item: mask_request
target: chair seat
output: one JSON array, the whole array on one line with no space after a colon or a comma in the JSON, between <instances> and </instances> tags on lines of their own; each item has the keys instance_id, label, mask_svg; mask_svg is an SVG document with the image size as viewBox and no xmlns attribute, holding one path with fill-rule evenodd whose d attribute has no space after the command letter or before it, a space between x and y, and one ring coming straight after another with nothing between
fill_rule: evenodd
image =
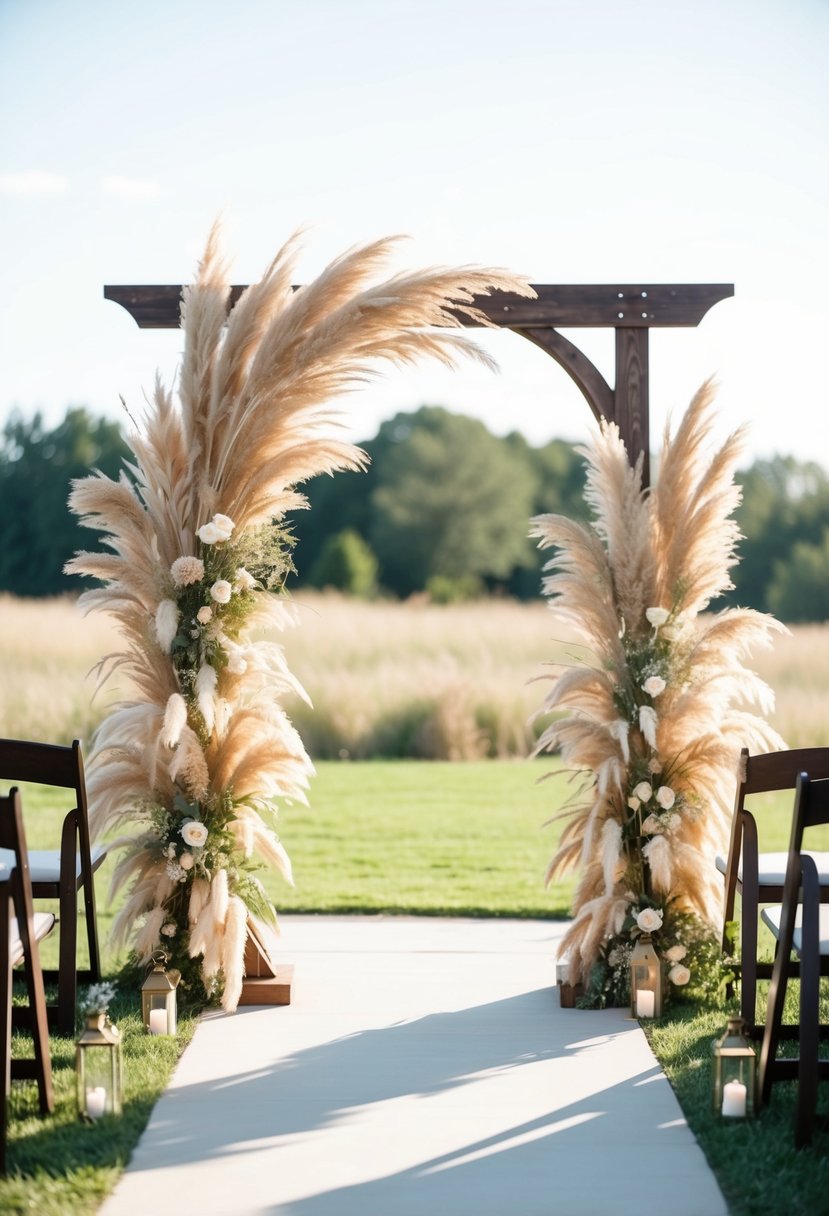
<instances>
[{"instance_id":1,"label":"chair seat","mask_svg":"<svg viewBox=\"0 0 829 1216\"><path fill-rule=\"evenodd\" d=\"M31 881L33 885L40 883L58 883L60 878L60 850L30 850L28 855ZM9 849L0 849L0 876L10 871L14 863L14 852ZM98 844L91 847L91 859L93 871L99 866L106 856L107 846ZM76 879L80 878L81 868L80 855L76 855Z\"/></svg>"},{"instance_id":2,"label":"chair seat","mask_svg":"<svg viewBox=\"0 0 829 1216\"><path fill-rule=\"evenodd\" d=\"M760 885L771 886L782 886L785 879L785 872L789 854L785 852L774 853L762 853L758 855L758 880ZM813 858L817 867L820 884L829 887L829 852L804 851L804 855L808 855ZM715 862L717 870L723 875L727 872L727 858L718 854ZM741 884L743 880L742 859L738 871L738 880Z\"/></svg>"},{"instance_id":3,"label":"chair seat","mask_svg":"<svg viewBox=\"0 0 829 1216\"><path fill-rule=\"evenodd\" d=\"M23 945L19 936L17 918L11 918L9 925L9 947L10 965L15 965L23 960ZM56 918L52 913L38 912L33 915L33 929L36 940L40 941L49 934L54 926Z\"/></svg>"},{"instance_id":4,"label":"chair seat","mask_svg":"<svg viewBox=\"0 0 829 1216\"><path fill-rule=\"evenodd\" d=\"M819 948L821 956L829 956L829 905L821 904L819 908ZM761 916L764 922L777 939L780 936L782 905L771 905L763 909ZM798 905L793 936L794 949L800 954L802 948L802 907Z\"/></svg>"}]
</instances>

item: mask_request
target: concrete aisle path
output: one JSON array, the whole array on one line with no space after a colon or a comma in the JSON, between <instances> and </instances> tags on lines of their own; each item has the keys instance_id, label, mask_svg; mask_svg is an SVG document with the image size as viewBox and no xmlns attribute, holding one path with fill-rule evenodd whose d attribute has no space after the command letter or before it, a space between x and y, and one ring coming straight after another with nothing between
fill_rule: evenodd
<instances>
[{"instance_id":1,"label":"concrete aisle path","mask_svg":"<svg viewBox=\"0 0 829 1216\"><path fill-rule=\"evenodd\" d=\"M656 1197L675 1216L727 1216L726 1204L639 1027L621 1011L561 1010L553 984L555 947L566 927L556 922L349 917L282 917L284 958L296 965L292 1007L244 1009L232 1016L211 1013L203 1019L115 1192L100 1209L100 1216L487 1216L640 1216Z\"/></svg>"}]
</instances>

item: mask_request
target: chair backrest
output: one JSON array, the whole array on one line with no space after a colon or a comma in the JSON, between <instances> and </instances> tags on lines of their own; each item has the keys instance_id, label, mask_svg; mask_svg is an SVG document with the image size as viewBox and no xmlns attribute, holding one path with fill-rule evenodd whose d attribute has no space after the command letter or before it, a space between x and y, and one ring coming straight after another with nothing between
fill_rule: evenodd
<instances>
[{"instance_id":1,"label":"chair backrest","mask_svg":"<svg viewBox=\"0 0 829 1216\"><path fill-rule=\"evenodd\" d=\"M742 846L745 812L745 801L748 795L795 789L800 773L807 772L816 779L829 778L829 747L782 750L776 752L751 755L746 747L742 749L740 759L740 778L737 787L730 839L728 871L726 881L732 889Z\"/></svg>"},{"instance_id":2,"label":"chair backrest","mask_svg":"<svg viewBox=\"0 0 829 1216\"><path fill-rule=\"evenodd\" d=\"M798 777L789 849L790 855L801 851L803 843L803 836L806 829L822 825L829 824L829 779L814 779L811 773L803 772Z\"/></svg>"},{"instance_id":3,"label":"chair backrest","mask_svg":"<svg viewBox=\"0 0 829 1216\"><path fill-rule=\"evenodd\" d=\"M13 852L15 860L14 867L1 875L4 885L8 884L9 889L6 894L12 894L18 919L25 916L30 924L33 913L28 853L23 822L20 794L17 788L12 788L7 797L0 797L0 848L8 849Z\"/></svg>"},{"instance_id":4,"label":"chair backrest","mask_svg":"<svg viewBox=\"0 0 829 1216\"><path fill-rule=\"evenodd\" d=\"M738 802L741 806L744 798L755 793L795 789L800 773L808 773L811 779L829 778L829 747L813 747L750 755L745 748L741 754L741 760L743 776L738 789Z\"/></svg>"},{"instance_id":5,"label":"chair backrest","mask_svg":"<svg viewBox=\"0 0 829 1216\"><path fill-rule=\"evenodd\" d=\"M89 847L88 810L81 742L75 739L70 746L0 738L0 781L27 782L73 790L76 798L77 823L82 851L88 855Z\"/></svg>"}]
</instances>

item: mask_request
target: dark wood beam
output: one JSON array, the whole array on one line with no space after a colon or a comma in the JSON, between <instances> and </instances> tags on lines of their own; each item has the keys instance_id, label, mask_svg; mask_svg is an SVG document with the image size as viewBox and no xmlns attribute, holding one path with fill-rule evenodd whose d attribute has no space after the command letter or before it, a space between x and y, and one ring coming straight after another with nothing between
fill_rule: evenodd
<instances>
[{"instance_id":1,"label":"dark wood beam","mask_svg":"<svg viewBox=\"0 0 829 1216\"><path fill-rule=\"evenodd\" d=\"M735 294L733 284L649 284L564 285L534 284L537 297L534 301L505 292L475 298L475 304L493 324L516 332L546 351L567 371L587 400L595 416L616 422L632 462L643 452L643 484L649 481L649 329L697 325L711 306ZM179 328L182 286L178 285L105 285L104 297L124 307L141 328ZM616 377L613 389L583 352L559 332L557 328L614 328L616 340ZM241 284L230 288L228 305L232 307L246 288ZM459 313L459 318L466 327L477 324Z\"/></svg>"},{"instance_id":2,"label":"dark wood beam","mask_svg":"<svg viewBox=\"0 0 829 1216\"><path fill-rule=\"evenodd\" d=\"M495 325L515 329L559 327L603 327L624 328L696 326L714 304L735 294L733 284L536 285L537 300L532 300L503 292L476 298L475 304ZM181 285L108 285L103 288L105 298L119 304L129 312L140 328L178 328L180 321ZM231 287L230 301L231 307L246 288L242 284ZM464 324L473 324L464 318Z\"/></svg>"}]
</instances>

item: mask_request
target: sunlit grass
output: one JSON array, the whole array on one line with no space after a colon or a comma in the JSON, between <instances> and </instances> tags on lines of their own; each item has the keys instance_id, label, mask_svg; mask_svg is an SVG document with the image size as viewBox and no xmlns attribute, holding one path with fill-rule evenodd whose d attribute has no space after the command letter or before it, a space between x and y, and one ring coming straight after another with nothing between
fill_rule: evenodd
<instances>
[{"instance_id":1,"label":"sunlit grass","mask_svg":"<svg viewBox=\"0 0 829 1216\"><path fill-rule=\"evenodd\" d=\"M285 703L313 757L466 759L527 755L542 725L530 721L542 704L546 684L538 681L552 661L570 662L576 646L562 634L546 605L498 599L439 607L424 601L363 603L336 596L299 592L295 597L297 625L280 636L291 668L311 696L313 709L296 697ZM72 600L22 601L0 596L0 660L6 677L0 695L0 734L54 741L89 740L93 729L125 687L108 687L93 698L96 683L87 673L100 658L119 650L118 634L104 617L83 618ZM791 746L829 745L829 626L806 626L776 640L772 650L755 654L750 662L778 695L772 722Z\"/></svg>"}]
</instances>

